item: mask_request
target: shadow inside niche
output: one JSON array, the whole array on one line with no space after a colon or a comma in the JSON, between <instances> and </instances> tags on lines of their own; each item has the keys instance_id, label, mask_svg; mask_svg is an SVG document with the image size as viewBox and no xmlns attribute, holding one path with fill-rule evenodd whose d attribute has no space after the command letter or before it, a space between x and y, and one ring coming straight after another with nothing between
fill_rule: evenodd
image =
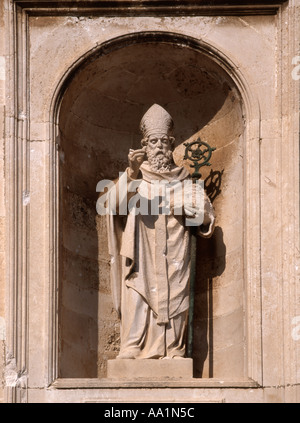
<instances>
[{"instance_id":1,"label":"shadow inside niche","mask_svg":"<svg viewBox=\"0 0 300 423\"><path fill-rule=\"evenodd\" d=\"M196 274L195 298L194 329L193 354L194 377L198 378L202 377L204 364L208 356L209 377L213 377L213 320L213 279L224 272L226 265L226 247L223 240L223 229L217 225L211 238L209 239L198 238L197 243L197 261Z\"/></svg>"},{"instance_id":2,"label":"shadow inside niche","mask_svg":"<svg viewBox=\"0 0 300 423\"><path fill-rule=\"evenodd\" d=\"M223 178L224 169L221 171L215 171L211 170L209 175L206 178L204 182L204 187L207 194L211 202L213 203L215 199L221 192L222 176Z\"/></svg>"}]
</instances>

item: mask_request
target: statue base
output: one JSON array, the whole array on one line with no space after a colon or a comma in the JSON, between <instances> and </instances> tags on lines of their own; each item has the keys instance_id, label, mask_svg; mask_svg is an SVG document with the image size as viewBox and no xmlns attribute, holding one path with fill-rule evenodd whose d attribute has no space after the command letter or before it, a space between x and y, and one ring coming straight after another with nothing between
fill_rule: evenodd
<instances>
[{"instance_id":1,"label":"statue base","mask_svg":"<svg viewBox=\"0 0 300 423\"><path fill-rule=\"evenodd\" d=\"M108 360L107 365L107 378L123 378L130 379L143 378L147 379L176 378L176 379L180 378L189 379L193 377L193 360L190 358L184 358L180 359L120 359Z\"/></svg>"}]
</instances>

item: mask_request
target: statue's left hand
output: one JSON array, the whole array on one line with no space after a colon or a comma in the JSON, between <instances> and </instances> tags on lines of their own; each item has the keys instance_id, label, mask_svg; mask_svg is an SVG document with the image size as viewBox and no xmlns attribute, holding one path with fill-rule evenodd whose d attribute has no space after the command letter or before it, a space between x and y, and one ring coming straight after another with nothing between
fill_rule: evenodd
<instances>
[{"instance_id":1,"label":"statue's left hand","mask_svg":"<svg viewBox=\"0 0 300 423\"><path fill-rule=\"evenodd\" d=\"M184 212L187 217L191 218L195 218L199 213L199 209L189 205L185 205L184 208Z\"/></svg>"},{"instance_id":2,"label":"statue's left hand","mask_svg":"<svg viewBox=\"0 0 300 423\"><path fill-rule=\"evenodd\" d=\"M203 187L197 184L192 184L185 186L184 199L184 211L186 216L191 217L195 217L199 214L200 210L199 209L202 205L202 203L200 199L203 198Z\"/></svg>"}]
</instances>

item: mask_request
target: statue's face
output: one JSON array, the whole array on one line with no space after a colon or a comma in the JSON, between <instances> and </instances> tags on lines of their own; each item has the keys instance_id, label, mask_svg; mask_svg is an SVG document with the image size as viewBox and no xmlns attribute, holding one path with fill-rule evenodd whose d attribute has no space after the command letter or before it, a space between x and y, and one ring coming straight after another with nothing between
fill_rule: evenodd
<instances>
[{"instance_id":1,"label":"statue's face","mask_svg":"<svg viewBox=\"0 0 300 423\"><path fill-rule=\"evenodd\" d=\"M147 140L146 152L147 154L147 159L151 169L157 172L165 172L170 170L174 164L173 160L172 147L172 142L173 138L171 138L165 133L161 133L157 132L150 135Z\"/></svg>"},{"instance_id":2,"label":"statue's face","mask_svg":"<svg viewBox=\"0 0 300 423\"><path fill-rule=\"evenodd\" d=\"M150 151L156 156L161 154L165 156L171 149L171 142L168 135L163 133L157 133L149 136L147 145Z\"/></svg>"}]
</instances>

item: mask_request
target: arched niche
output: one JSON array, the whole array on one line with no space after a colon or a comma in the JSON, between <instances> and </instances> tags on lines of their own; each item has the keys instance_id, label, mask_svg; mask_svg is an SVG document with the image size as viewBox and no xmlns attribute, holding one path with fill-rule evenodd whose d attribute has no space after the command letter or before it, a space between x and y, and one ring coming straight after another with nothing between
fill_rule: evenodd
<instances>
[{"instance_id":1,"label":"arched niche","mask_svg":"<svg viewBox=\"0 0 300 423\"><path fill-rule=\"evenodd\" d=\"M59 259L59 315L58 320L59 334L58 377L106 377L106 361L117 356L119 345L119 322L113 309L110 295L109 258L107 248L105 219L96 215L96 183L103 179L113 179L126 168L128 148L140 148L139 122L146 110L155 102L167 109L174 119L176 143L175 161L183 165L184 141L200 137L216 149L211 160L212 167L203 169L202 174L217 215L217 225L213 237L208 240L199 239L194 324L194 377L222 377L239 378L245 376L246 350L244 251L244 169L245 121L243 101L233 80L207 48L188 38L166 33L140 33L118 39L101 46L86 57L74 71L65 84L58 117L59 133L59 222L60 236Z\"/></svg>"}]
</instances>

